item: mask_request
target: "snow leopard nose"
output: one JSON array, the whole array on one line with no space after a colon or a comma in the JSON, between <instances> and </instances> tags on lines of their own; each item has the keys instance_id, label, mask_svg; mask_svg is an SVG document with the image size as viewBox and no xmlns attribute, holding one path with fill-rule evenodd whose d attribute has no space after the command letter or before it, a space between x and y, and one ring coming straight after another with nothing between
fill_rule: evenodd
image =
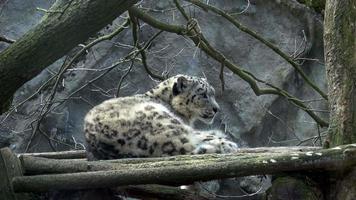
<instances>
[{"instance_id":1,"label":"snow leopard nose","mask_svg":"<svg viewBox=\"0 0 356 200\"><path fill-rule=\"evenodd\" d=\"M213 107L213 110L216 114L218 112L219 108L217 107Z\"/></svg>"}]
</instances>

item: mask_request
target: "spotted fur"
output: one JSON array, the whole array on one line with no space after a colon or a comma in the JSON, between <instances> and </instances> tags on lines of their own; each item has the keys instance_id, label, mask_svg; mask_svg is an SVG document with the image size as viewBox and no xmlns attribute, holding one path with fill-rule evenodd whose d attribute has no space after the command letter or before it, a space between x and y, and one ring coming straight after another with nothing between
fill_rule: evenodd
<instances>
[{"instance_id":1,"label":"spotted fur","mask_svg":"<svg viewBox=\"0 0 356 200\"><path fill-rule=\"evenodd\" d=\"M156 157L186 154L225 153L232 152L237 149L237 145L233 142L227 139L223 133L217 130L202 131L192 128L191 124L196 120L201 120L207 123L211 122L219 108L214 96L215 91L204 79L196 77L181 75L177 75L163 82L144 94L127 97L117 98L108 100L93 108L85 117L84 126L85 135L88 145L88 151L93 159L113 159L129 157Z\"/></svg>"}]
</instances>

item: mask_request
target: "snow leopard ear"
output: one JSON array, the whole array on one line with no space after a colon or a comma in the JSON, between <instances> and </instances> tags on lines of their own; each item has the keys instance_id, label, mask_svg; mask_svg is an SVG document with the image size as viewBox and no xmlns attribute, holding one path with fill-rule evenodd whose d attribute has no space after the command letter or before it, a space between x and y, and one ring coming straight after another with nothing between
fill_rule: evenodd
<instances>
[{"instance_id":1,"label":"snow leopard ear","mask_svg":"<svg viewBox=\"0 0 356 200\"><path fill-rule=\"evenodd\" d=\"M185 77L181 76L182 77L178 77L175 83L174 83L172 91L173 95L174 96L175 96L183 92L187 87L188 80Z\"/></svg>"}]
</instances>

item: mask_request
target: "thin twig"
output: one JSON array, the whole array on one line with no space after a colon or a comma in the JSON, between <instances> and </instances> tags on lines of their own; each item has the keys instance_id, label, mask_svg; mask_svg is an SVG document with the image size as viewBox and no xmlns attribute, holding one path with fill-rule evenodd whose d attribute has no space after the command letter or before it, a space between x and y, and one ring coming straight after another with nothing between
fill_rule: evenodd
<instances>
[{"instance_id":1,"label":"thin twig","mask_svg":"<svg viewBox=\"0 0 356 200\"><path fill-rule=\"evenodd\" d=\"M261 106L265 111L273 117L275 118L281 123L288 129L289 129L296 139L300 141L301 140L295 132L295 130L289 126L288 126L287 122L283 120L279 117L277 116L268 109L266 107L262 106Z\"/></svg>"},{"instance_id":2,"label":"thin twig","mask_svg":"<svg viewBox=\"0 0 356 200\"><path fill-rule=\"evenodd\" d=\"M61 13L62 15L63 11L59 10L49 10L38 7L37 6L36 10L39 11L46 13Z\"/></svg>"},{"instance_id":3,"label":"thin twig","mask_svg":"<svg viewBox=\"0 0 356 200\"><path fill-rule=\"evenodd\" d=\"M317 124L318 133L318 137L320 144L321 147L322 145L322 140L321 136L320 129L319 125Z\"/></svg>"},{"instance_id":4,"label":"thin twig","mask_svg":"<svg viewBox=\"0 0 356 200\"><path fill-rule=\"evenodd\" d=\"M147 58L145 50L142 51L140 51L141 59L142 59L142 63L146 71L146 73L154 79L161 80L161 81L166 79L167 78L156 74L151 71L149 67L147 62ZM129 11L129 13L130 18L132 25L132 33L134 42L134 46L135 46L140 49L141 48L142 48L139 42L138 35L138 21L136 17L131 15ZM164 31L162 31L158 33L160 34Z\"/></svg>"},{"instance_id":5,"label":"thin twig","mask_svg":"<svg viewBox=\"0 0 356 200\"><path fill-rule=\"evenodd\" d=\"M298 143L297 142L296 146L299 146L306 142L308 142L308 141L320 138L322 141L322 137L326 137L327 136L327 132L322 132L324 133L319 135L321 136L318 135L307 138L302 140Z\"/></svg>"},{"instance_id":6,"label":"thin twig","mask_svg":"<svg viewBox=\"0 0 356 200\"><path fill-rule=\"evenodd\" d=\"M256 77L247 71L238 66L234 64L229 60L220 52L212 47L204 37L200 31L195 31L192 29L188 29L182 26L177 25L167 24L157 20L151 16L146 13L135 7L130 7L129 11L142 20L152 26L156 28L181 35L185 35L189 37L195 44L211 57L221 63L223 62L225 66L229 68L233 72L249 84L251 88L257 96L266 94L270 94L283 96L287 98L287 100L297 105L310 115L322 128L328 126L328 123L322 119L313 112L308 109L300 100L281 89L271 84L267 85L273 88L259 88L259 87L256 81Z\"/></svg>"},{"instance_id":7,"label":"thin twig","mask_svg":"<svg viewBox=\"0 0 356 200\"><path fill-rule=\"evenodd\" d=\"M250 0L247 0L247 6L240 12L234 13L230 13L230 15L239 15L244 13L249 9L250 5Z\"/></svg>"},{"instance_id":8,"label":"thin twig","mask_svg":"<svg viewBox=\"0 0 356 200\"><path fill-rule=\"evenodd\" d=\"M43 84L32 94L30 96L23 100L19 103L18 104L11 107L4 118L0 123L0 124L4 123L7 118L15 111L16 112L18 108L38 94L45 88L49 86L50 82L51 83L53 79L54 81L55 76L52 76Z\"/></svg>"},{"instance_id":9,"label":"thin twig","mask_svg":"<svg viewBox=\"0 0 356 200\"><path fill-rule=\"evenodd\" d=\"M157 9L149 8L141 6L139 8L143 10L145 10L151 12L163 13L172 11L176 11L177 9L178 8L174 7L163 9ZM183 5L181 6L184 7L188 7L192 5L190 2L189 4Z\"/></svg>"},{"instance_id":10,"label":"thin twig","mask_svg":"<svg viewBox=\"0 0 356 200\"><path fill-rule=\"evenodd\" d=\"M239 67L229 62L222 53L212 47L202 33L199 26L195 26L193 27L187 26L188 34L193 41L196 45L204 50L208 54L224 65L228 65L233 72L249 83L256 95L269 94L274 94L283 96L289 101L306 112L318 123L322 126L327 126L328 124L318 116L305 105L304 105L302 101L291 95L286 91L271 84L259 79L250 72ZM182 8L177 0L175 0L176 5L179 11L182 12L183 16L187 17L188 23L193 22L197 25L197 21L188 17L183 8ZM268 86L275 90L267 89L260 89L255 81L263 83ZM195 33L190 33L192 29ZM198 37L195 41L194 39L197 35Z\"/></svg>"},{"instance_id":11,"label":"thin twig","mask_svg":"<svg viewBox=\"0 0 356 200\"><path fill-rule=\"evenodd\" d=\"M15 40L8 38L4 36L1 36L0 34L0 42L4 42L10 44L14 43L15 41Z\"/></svg>"},{"instance_id":12,"label":"thin twig","mask_svg":"<svg viewBox=\"0 0 356 200\"><path fill-rule=\"evenodd\" d=\"M64 61L63 64L57 74L55 82L50 94L49 95L46 101L47 103L42 108L38 117L36 125L33 129L30 139L26 146L25 151L26 152L27 152L38 129L43 119L51 110L50 108L52 107L53 103L50 103L53 101L62 77L66 71L70 68L79 57L89 49L95 45L101 42L106 40L110 40L115 36L124 30L129 23L129 19L127 19L120 27L111 33L107 35L102 36L91 42L89 44L85 46L78 52L75 55L69 62ZM32 123L31 126L33 125Z\"/></svg>"},{"instance_id":13,"label":"thin twig","mask_svg":"<svg viewBox=\"0 0 356 200\"><path fill-rule=\"evenodd\" d=\"M128 75L131 71L134 65L134 60L132 60L130 65L128 69L125 73L120 79L117 89L115 97L119 97L119 95L121 87L123 81Z\"/></svg>"},{"instance_id":14,"label":"thin twig","mask_svg":"<svg viewBox=\"0 0 356 200\"><path fill-rule=\"evenodd\" d=\"M251 73L245 70L243 70L244 72L245 73L251 76L255 80L258 82L262 83L274 89L277 93L279 95L284 97L290 102L299 108L303 110L309 114L321 127L327 127L328 125L328 123L326 122L314 113L313 110L306 106L303 101L291 95L286 91L271 84L258 78Z\"/></svg>"},{"instance_id":15,"label":"thin twig","mask_svg":"<svg viewBox=\"0 0 356 200\"><path fill-rule=\"evenodd\" d=\"M157 33L149 39L141 49L136 49L127 54L126 56L110 66L106 68L107 70L98 76L87 82L79 88L71 93L68 97L69 98L73 97L73 95L74 95L85 88L89 85L95 82L107 74L114 69L120 64L133 60L136 60L137 55L141 52L140 51L146 50L151 44L153 40L157 38L157 36L162 32L160 31ZM63 103L64 103L66 99L62 100L64 101L55 102L58 104L55 106L53 106L51 110L53 110L55 109Z\"/></svg>"},{"instance_id":16,"label":"thin twig","mask_svg":"<svg viewBox=\"0 0 356 200\"><path fill-rule=\"evenodd\" d=\"M224 63L221 63L220 72L219 76L221 84L222 90L223 93L225 89L224 72Z\"/></svg>"},{"instance_id":17,"label":"thin twig","mask_svg":"<svg viewBox=\"0 0 356 200\"><path fill-rule=\"evenodd\" d=\"M292 58L288 55L286 54L275 45L262 37L256 33L257 32L251 30L240 23L234 18L230 15L222 10L210 5L208 5L201 1L197 0L185 0L203 9L204 10L209 10L223 17L233 24L234 25L240 30L248 34L261 42L271 49L280 56L293 66L293 67L301 76L306 82L308 84L325 99L327 99L327 95L314 83L311 81L300 67L298 63L294 62Z\"/></svg>"}]
</instances>

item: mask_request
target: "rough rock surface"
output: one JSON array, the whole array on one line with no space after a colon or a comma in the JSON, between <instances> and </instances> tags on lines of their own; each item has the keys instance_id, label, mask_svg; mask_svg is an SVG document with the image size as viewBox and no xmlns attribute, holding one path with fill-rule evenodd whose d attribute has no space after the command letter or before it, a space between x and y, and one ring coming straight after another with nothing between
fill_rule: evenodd
<instances>
[{"instance_id":1,"label":"rough rock surface","mask_svg":"<svg viewBox=\"0 0 356 200\"><path fill-rule=\"evenodd\" d=\"M271 95L256 96L247 84L225 68L226 91L222 92L219 77L220 65L195 47L189 39L173 34L164 32L153 43L148 52L148 64L156 72L163 72L172 75L180 73L201 76L205 75L217 90L217 98L222 110L212 126L223 129L232 134L242 146L265 146L296 145L302 140L315 135L318 131L316 124L307 114L282 98ZM66 100L43 119L40 128L41 132L34 135L29 151L45 151L81 148L84 140L82 126L84 115L95 105L114 96L119 80L128 68L129 63L122 64L99 80L73 95L68 100L68 95L75 91L88 81L105 72L104 69L125 55L130 51L132 43L131 29L129 28L113 39L95 46L76 64L75 68L66 74L55 99ZM242 0L208 1L232 14L242 23L278 46L289 55L293 55L305 47L306 51L300 57L314 60L305 60L302 67L308 75L322 90L326 91L325 75L323 62L322 19L311 10L293 0L250 0L250 6L245 10L248 1ZM192 16L197 18L206 37L214 47L221 51L236 64L253 73L258 77L283 88L303 100L325 118L327 114L325 101L305 83L289 64L267 47L250 36L242 32L222 18L193 6L187 6L186 11ZM0 34L16 40L39 21L44 12L36 10L37 7L47 9L55 0L43 1L0 0ZM42 92L9 115L5 114L0 117L0 135L7 133L5 137L0 139L0 146L10 146L16 151L23 151L31 135L31 124L35 118L29 117L44 101L50 90ZM124 82L120 92L120 96L142 93L156 84L145 72L141 64L137 63ZM173 1L157 0L144 1L142 6L159 19L168 23L181 24L186 23L174 6ZM64 59L60 59L22 87L15 95L13 104L16 105L30 95L58 70ZM158 31L141 22L139 40L146 41ZM117 19L98 35L108 33L122 23L123 19ZM0 51L6 48L7 44L0 43ZM86 68L91 70L82 70L78 68ZM199 124L203 128L209 128Z\"/></svg>"}]
</instances>

